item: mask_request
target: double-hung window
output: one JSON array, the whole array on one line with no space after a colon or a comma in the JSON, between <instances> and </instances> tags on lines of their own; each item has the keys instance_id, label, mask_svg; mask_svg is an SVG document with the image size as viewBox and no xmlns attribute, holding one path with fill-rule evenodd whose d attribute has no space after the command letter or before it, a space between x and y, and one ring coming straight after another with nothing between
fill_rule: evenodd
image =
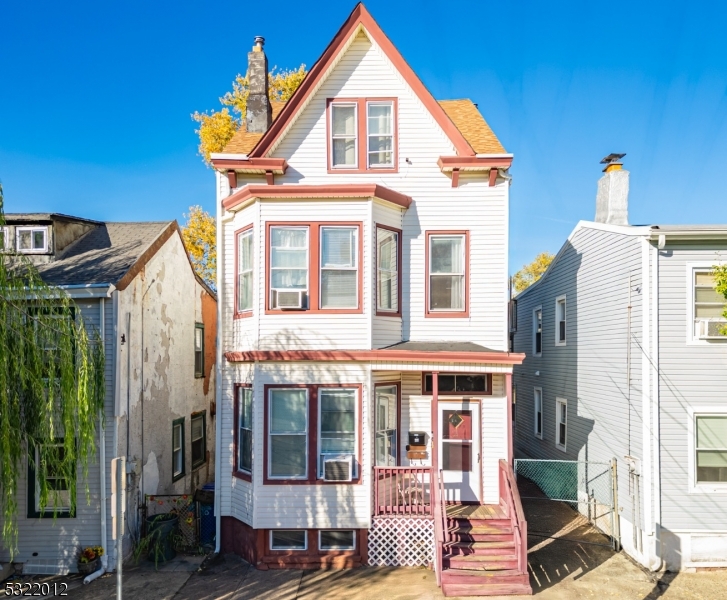
<instances>
[{"instance_id":1,"label":"double-hung window","mask_svg":"<svg viewBox=\"0 0 727 600\"><path fill-rule=\"evenodd\" d=\"M541 388L534 388L534 432L535 436L542 439L543 433L543 393Z\"/></svg>"},{"instance_id":2,"label":"double-hung window","mask_svg":"<svg viewBox=\"0 0 727 600\"><path fill-rule=\"evenodd\" d=\"M66 463L66 451L63 438L56 438L53 443L30 445L33 460L29 462L28 490L29 494L28 513L28 518L37 517L52 516L71 517L76 515L71 514L71 497L72 481L75 477L75 467L68 465L68 471L63 467ZM47 496L42 503L44 505L41 510L41 476L46 482Z\"/></svg>"},{"instance_id":3,"label":"double-hung window","mask_svg":"<svg viewBox=\"0 0 727 600\"><path fill-rule=\"evenodd\" d=\"M555 307L555 345L561 346L566 345L566 296L561 296L556 298Z\"/></svg>"},{"instance_id":4,"label":"double-hung window","mask_svg":"<svg viewBox=\"0 0 727 600\"><path fill-rule=\"evenodd\" d=\"M710 484L714 483L727 484L727 414L721 414L711 415L704 414L695 416L695 428L696 438L695 442L696 462L696 484Z\"/></svg>"},{"instance_id":5,"label":"double-hung window","mask_svg":"<svg viewBox=\"0 0 727 600\"><path fill-rule=\"evenodd\" d=\"M558 398L556 401L556 447L561 450L566 451L567 433L567 400Z\"/></svg>"},{"instance_id":6,"label":"double-hung window","mask_svg":"<svg viewBox=\"0 0 727 600\"><path fill-rule=\"evenodd\" d=\"M172 459L173 467L172 471L173 475L172 481L176 481L184 476L185 472L185 430L184 432L185 421L184 416L173 421L172 428Z\"/></svg>"},{"instance_id":7,"label":"double-hung window","mask_svg":"<svg viewBox=\"0 0 727 600\"><path fill-rule=\"evenodd\" d=\"M194 373L196 378L204 377L204 325L200 323L196 323L194 333Z\"/></svg>"},{"instance_id":8,"label":"double-hung window","mask_svg":"<svg viewBox=\"0 0 727 600\"><path fill-rule=\"evenodd\" d=\"M191 433L192 455L192 468L194 469L205 463L206 459L206 414L204 411L192 414L191 419Z\"/></svg>"},{"instance_id":9,"label":"double-hung window","mask_svg":"<svg viewBox=\"0 0 727 600\"><path fill-rule=\"evenodd\" d=\"M238 248L237 265L237 314L253 311L253 268L254 262L253 258L254 248L253 242L254 240L252 227L238 234L237 241Z\"/></svg>"},{"instance_id":10,"label":"double-hung window","mask_svg":"<svg viewBox=\"0 0 727 600\"><path fill-rule=\"evenodd\" d=\"M322 226L320 230L320 309L358 308L358 227Z\"/></svg>"},{"instance_id":11,"label":"double-hung window","mask_svg":"<svg viewBox=\"0 0 727 600\"><path fill-rule=\"evenodd\" d=\"M394 155L393 151L394 137L393 106L393 101L368 101L367 106L367 121L368 165L369 169L384 168L392 168L394 164Z\"/></svg>"},{"instance_id":12,"label":"double-hung window","mask_svg":"<svg viewBox=\"0 0 727 600\"><path fill-rule=\"evenodd\" d=\"M331 165L334 169L341 168L356 169L358 165L358 106L356 102L345 103L341 102L336 102L331 104Z\"/></svg>"},{"instance_id":13,"label":"double-hung window","mask_svg":"<svg viewBox=\"0 0 727 600\"><path fill-rule=\"evenodd\" d=\"M252 474L252 446L253 442L252 435L252 387L237 387L238 430L237 447L238 451L237 462L237 470L248 474Z\"/></svg>"},{"instance_id":14,"label":"double-hung window","mask_svg":"<svg viewBox=\"0 0 727 600\"><path fill-rule=\"evenodd\" d=\"M441 312L466 312L466 234L428 234L428 311L432 313Z\"/></svg>"},{"instance_id":15,"label":"double-hung window","mask_svg":"<svg viewBox=\"0 0 727 600\"><path fill-rule=\"evenodd\" d=\"M369 173L379 171L397 171L397 98L333 98L328 100L327 128L328 134L328 172L348 172Z\"/></svg>"},{"instance_id":16,"label":"double-hung window","mask_svg":"<svg viewBox=\"0 0 727 600\"><path fill-rule=\"evenodd\" d=\"M47 235L48 231L46 227L16 227L17 245L17 251L21 253L44 253L48 251L48 244Z\"/></svg>"},{"instance_id":17,"label":"double-hung window","mask_svg":"<svg viewBox=\"0 0 727 600\"><path fill-rule=\"evenodd\" d=\"M268 440L269 455L268 462L268 479L300 479L304 480L308 478L308 444L309 422L308 416L309 399L308 390L304 388L295 388L291 389L269 389Z\"/></svg>"},{"instance_id":18,"label":"double-hung window","mask_svg":"<svg viewBox=\"0 0 727 600\"><path fill-rule=\"evenodd\" d=\"M376 231L377 241L377 312L386 313L399 313L399 254L400 232L378 227Z\"/></svg>"},{"instance_id":19,"label":"double-hung window","mask_svg":"<svg viewBox=\"0 0 727 600\"><path fill-rule=\"evenodd\" d=\"M305 226L275 226L270 228L270 266L271 308L305 308L307 304L307 298L309 287L309 228Z\"/></svg>"},{"instance_id":20,"label":"double-hung window","mask_svg":"<svg viewBox=\"0 0 727 600\"><path fill-rule=\"evenodd\" d=\"M714 277L710 269L693 269L693 305L694 325L693 334L695 339L712 339L717 338L725 339L726 335L724 329L727 324L727 320L724 315L726 304L724 296L716 291Z\"/></svg>"},{"instance_id":21,"label":"double-hung window","mask_svg":"<svg viewBox=\"0 0 727 600\"><path fill-rule=\"evenodd\" d=\"M538 307L533 312L533 352L535 356L542 356L542 328L543 324L542 319L542 308Z\"/></svg>"},{"instance_id":22,"label":"double-hung window","mask_svg":"<svg viewBox=\"0 0 727 600\"><path fill-rule=\"evenodd\" d=\"M323 477L325 459L351 455L355 458L356 440L356 404L357 390L351 389L319 388L318 394L319 414L319 478ZM356 461L352 460L353 470L351 477L356 478Z\"/></svg>"},{"instance_id":23,"label":"double-hung window","mask_svg":"<svg viewBox=\"0 0 727 600\"><path fill-rule=\"evenodd\" d=\"M376 425L375 436L375 454L377 466L396 466L398 461L398 433L397 428L398 406L398 385L378 385L375 389L375 398L376 410L375 421Z\"/></svg>"}]
</instances>

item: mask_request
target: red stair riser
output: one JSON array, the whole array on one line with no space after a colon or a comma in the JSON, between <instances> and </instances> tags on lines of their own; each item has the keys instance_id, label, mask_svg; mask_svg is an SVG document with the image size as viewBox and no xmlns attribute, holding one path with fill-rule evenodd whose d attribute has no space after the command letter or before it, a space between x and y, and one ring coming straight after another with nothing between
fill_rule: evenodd
<instances>
[{"instance_id":1,"label":"red stair riser","mask_svg":"<svg viewBox=\"0 0 727 600\"><path fill-rule=\"evenodd\" d=\"M443 567L451 569L481 570L484 571L495 571L507 569L518 569L518 559L506 561L489 562L485 561L464 561L459 557L454 556L443 559Z\"/></svg>"},{"instance_id":2,"label":"red stair riser","mask_svg":"<svg viewBox=\"0 0 727 600\"><path fill-rule=\"evenodd\" d=\"M515 556L515 548L475 548L458 545L445 545L445 551L451 554L456 555L494 556L503 556L501 555Z\"/></svg>"},{"instance_id":3,"label":"red stair riser","mask_svg":"<svg viewBox=\"0 0 727 600\"><path fill-rule=\"evenodd\" d=\"M447 597L490 596L511 595L532 595L532 591L529 585L525 586L517 584L508 584L493 586L487 586L464 584L442 584L442 590L446 598Z\"/></svg>"},{"instance_id":4,"label":"red stair riser","mask_svg":"<svg viewBox=\"0 0 727 600\"><path fill-rule=\"evenodd\" d=\"M495 572L491 573L487 572L487 576L469 574L465 574L459 571L450 570L442 572L442 583L459 584L477 584L483 586L487 586L505 584L517 584L524 585L529 583L529 576L521 574L502 575Z\"/></svg>"}]
</instances>

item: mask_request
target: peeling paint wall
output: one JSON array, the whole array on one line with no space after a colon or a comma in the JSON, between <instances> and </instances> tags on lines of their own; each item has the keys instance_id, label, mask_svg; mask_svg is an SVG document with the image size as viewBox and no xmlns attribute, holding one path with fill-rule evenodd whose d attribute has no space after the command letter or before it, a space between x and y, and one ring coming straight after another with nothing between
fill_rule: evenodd
<instances>
[{"instance_id":1,"label":"peeling paint wall","mask_svg":"<svg viewBox=\"0 0 727 600\"><path fill-rule=\"evenodd\" d=\"M142 488L148 494L188 494L214 478L214 464L215 418L212 414L215 404L215 367L216 301L194 277L180 237L174 234L145 266L127 288L119 293L119 334L124 333L126 342L121 346L119 366L120 372L118 455L127 455L135 464L128 491L130 521L135 521ZM205 411L206 421L206 460L199 466L192 468L191 414ZM172 421L184 417L184 475L173 482ZM204 377L195 377L194 336L196 323L204 324ZM127 426L130 434L127 453Z\"/></svg>"}]
</instances>

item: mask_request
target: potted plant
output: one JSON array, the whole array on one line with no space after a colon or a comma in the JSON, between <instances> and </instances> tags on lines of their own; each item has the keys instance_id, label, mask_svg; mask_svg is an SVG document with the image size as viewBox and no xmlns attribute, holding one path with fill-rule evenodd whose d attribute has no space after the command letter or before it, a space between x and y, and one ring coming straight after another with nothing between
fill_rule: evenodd
<instances>
[{"instance_id":1,"label":"potted plant","mask_svg":"<svg viewBox=\"0 0 727 600\"><path fill-rule=\"evenodd\" d=\"M79 573L85 575L92 573L100 568L100 558L104 553L103 547L99 546L93 546L91 547L87 547L80 552L77 563Z\"/></svg>"}]
</instances>

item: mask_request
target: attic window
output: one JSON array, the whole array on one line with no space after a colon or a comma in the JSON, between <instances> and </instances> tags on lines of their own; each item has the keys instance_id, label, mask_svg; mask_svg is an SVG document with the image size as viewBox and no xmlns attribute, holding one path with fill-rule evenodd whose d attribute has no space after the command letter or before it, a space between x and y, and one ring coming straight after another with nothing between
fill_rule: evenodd
<instances>
[{"instance_id":1,"label":"attic window","mask_svg":"<svg viewBox=\"0 0 727 600\"><path fill-rule=\"evenodd\" d=\"M332 98L328 101L327 120L328 142L328 172L333 173L370 173L376 171L397 171L397 98Z\"/></svg>"},{"instance_id":2,"label":"attic window","mask_svg":"<svg viewBox=\"0 0 727 600\"><path fill-rule=\"evenodd\" d=\"M48 251L47 236L47 228L43 227L16 227L17 245L17 251L21 253L44 253Z\"/></svg>"}]
</instances>

